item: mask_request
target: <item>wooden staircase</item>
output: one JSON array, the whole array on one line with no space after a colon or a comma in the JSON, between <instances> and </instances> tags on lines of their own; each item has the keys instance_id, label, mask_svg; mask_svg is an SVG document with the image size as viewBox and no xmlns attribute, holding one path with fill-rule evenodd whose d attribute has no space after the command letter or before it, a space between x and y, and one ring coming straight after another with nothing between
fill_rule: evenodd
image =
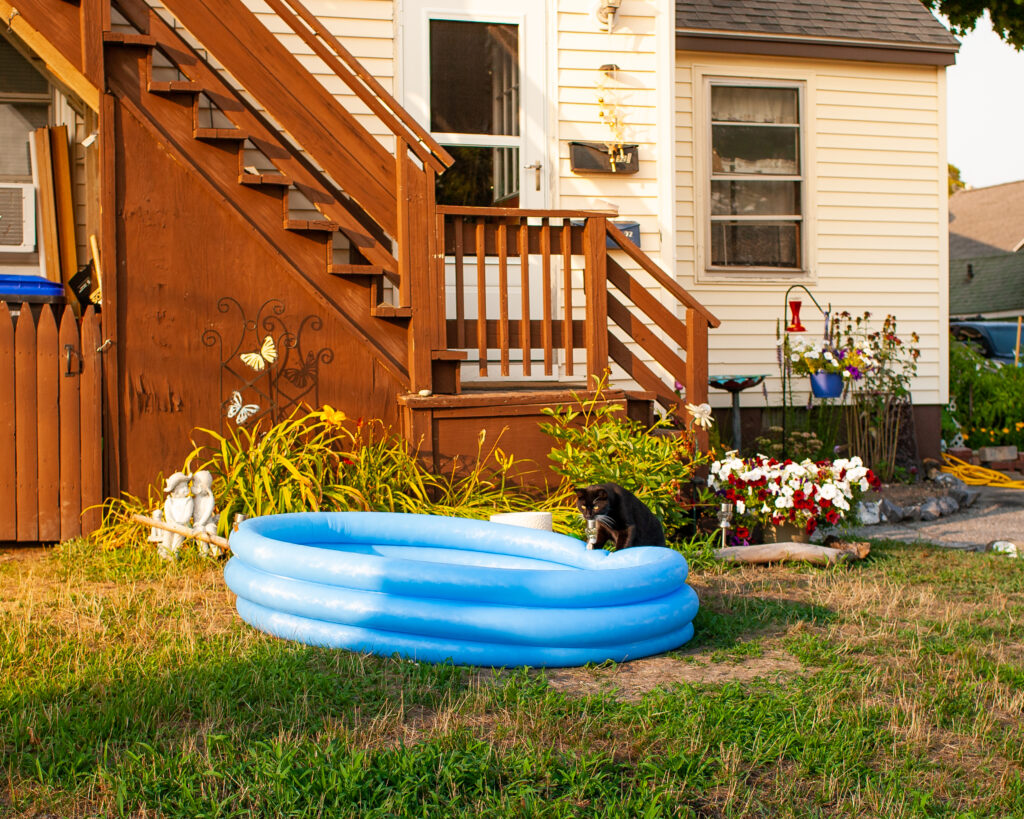
<instances>
[{"instance_id":1,"label":"wooden staircase","mask_svg":"<svg viewBox=\"0 0 1024 819\"><path fill-rule=\"evenodd\" d=\"M138 276L131 268L126 211L114 165L134 149L116 133L139 125L164 149L175 167L182 166L279 258L289 277L372 355L374 373L362 388L379 390L380 378L392 379L394 395L459 396L465 358L473 355L482 374L493 356L503 378L511 375L511 351L518 349L524 378L530 380L532 360L550 377L557 357L565 374L586 381L613 364L667 408L678 400L665 378L684 384L689 402L707 399L707 330L719 322L600 213L437 207L434 180L453 160L298 0L265 0L268 7L364 104L394 141L391 152L305 68L240 0L163 0L159 12L142 0L40 0L26 14L27 22L100 93L100 132L105 144L103 253L118 260L117 277ZM376 414L401 421L409 437L427 438L426 451L438 448L438 433L414 418L432 407L402 400L402 409L381 406ZM105 335L113 340L131 318L114 281L104 306ZM120 384L107 397L124 403L131 386L123 351L107 370ZM500 303L495 314L481 297L486 269L499 270ZM517 314L509 305L509 267L517 265L522 302ZM541 313L531 316L530 287L546 293ZM683 306L683 319L652 289L658 289ZM76 15L80 40L68 35L68 23ZM123 447L138 448L124 433L113 432Z\"/></svg>"}]
</instances>

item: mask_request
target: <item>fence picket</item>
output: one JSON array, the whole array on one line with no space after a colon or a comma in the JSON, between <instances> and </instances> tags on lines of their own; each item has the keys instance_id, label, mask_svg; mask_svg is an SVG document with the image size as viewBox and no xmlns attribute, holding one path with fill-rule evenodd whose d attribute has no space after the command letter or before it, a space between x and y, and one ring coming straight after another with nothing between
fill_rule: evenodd
<instances>
[{"instance_id":1,"label":"fence picket","mask_svg":"<svg viewBox=\"0 0 1024 819\"><path fill-rule=\"evenodd\" d=\"M83 360L81 383L81 481L82 531L85 535L97 529L101 521L99 505L102 501L102 394L101 355L98 351L101 341L99 318L92 306L85 310L81 325L81 341Z\"/></svg>"},{"instance_id":2,"label":"fence picket","mask_svg":"<svg viewBox=\"0 0 1024 819\"><path fill-rule=\"evenodd\" d=\"M16 455L17 541L37 541L39 532L37 499L38 483L36 400L36 330L29 304L21 304L14 335L15 345L14 363L15 367L15 437Z\"/></svg>"},{"instance_id":3,"label":"fence picket","mask_svg":"<svg viewBox=\"0 0 1024 819\"><path fill-rule=\"evenodd\" d=\"M36 328L36 406L38 506L38 537L40 541L53 542L59 540L61 535L60 492L60 428L59 395L60 362L58 350L58 330L53 312L49 305L45 305L40 314Z\"/></svg>"},{"instance_id":4,"label":"fence picket","mask_svg":"<svg viewBox=\"0 0 1024 819\"><path fill-rule=\"evenodd\" d=\"M60 438L60 537L63 541L81 534L81 431L80 420L81 350L78 324L70 307L65 307L59 329L60 366L62 374L59 378ZM66 375L69 369L74 375Z\"/></svg>"},{"instance_id":5,"label":"fence picket","mask_svg":"<svg viewBox=\"0 0 1024 819\"><path fill-rule=\"evenodd\" d=\"M0 299L0 476L4 476L5 484L17 486L16 478L15 411L16 400L15 379L15 345L14 326L8 305ZM17 492L5 491L0 493L0 541L14 541L17 535Z\"/></svg>"}]
</instances>

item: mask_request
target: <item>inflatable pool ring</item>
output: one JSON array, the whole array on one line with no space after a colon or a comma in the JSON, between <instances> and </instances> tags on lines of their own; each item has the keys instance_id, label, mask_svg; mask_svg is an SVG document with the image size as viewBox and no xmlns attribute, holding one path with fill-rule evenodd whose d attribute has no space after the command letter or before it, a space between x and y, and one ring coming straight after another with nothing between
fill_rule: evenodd
<instances>
[{"instance_id":1,"label":"inflatable pool ring","mask_svg":"<svg viewBox=\"0 0 1024 819\"><path fill-rule=\"evenodd\" d=\"M256 628L279 637L309 644L383 655L397 654L417 660L484 666L568 666L633 659L674 649L691 639L699 600L686 582L687 562L679 553L664 547L636 547L616 552L588 551L583 542L563 535L483 521L438 516L365 512L276 514L244 521L230 539L233 556L225 568L225 582L237 596L238 615Z\"/></svg>"}]
</instances>

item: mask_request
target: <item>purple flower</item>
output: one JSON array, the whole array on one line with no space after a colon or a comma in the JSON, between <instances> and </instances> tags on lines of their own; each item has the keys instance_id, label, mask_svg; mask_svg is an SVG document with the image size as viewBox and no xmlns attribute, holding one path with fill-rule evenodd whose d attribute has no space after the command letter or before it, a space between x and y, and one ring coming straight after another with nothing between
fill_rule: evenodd
<instances>
[{"instance_id":1,"label":"purple flower","mask_svg":"<svg viewBox=\"0 0 1024 819\"><path fill-rule=\"evenodd\" d=\"M847 368L850 375L854 380L858 380L862 377L862 373L856 366L851 366Z\"/></svg>"},{"instance_id":2,"label":"purple flower","mask_svg":"<svg viewBox=\"0 0 1024 819\"><path fill-rule=\"evenodd\" d=\"M677 379L674 383L674 390L678 393L679 393L684 389L684 385L680 382Z\"/></svg>"}]
</instances>

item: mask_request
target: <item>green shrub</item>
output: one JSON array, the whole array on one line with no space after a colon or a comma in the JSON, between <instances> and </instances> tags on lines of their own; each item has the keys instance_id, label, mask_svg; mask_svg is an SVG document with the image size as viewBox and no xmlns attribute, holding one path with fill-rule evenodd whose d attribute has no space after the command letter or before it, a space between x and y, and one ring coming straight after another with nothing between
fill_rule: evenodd
<instances>
[{"instance_id":1,"label":"green shrub","mask_svg":"<svg viewBox=\"0 0 1024 819\"><path fill-rule=\"evenodd\" d=\"M605 402L600 387L592 399L580 399L577 406L544 410L551 419L540 426L556 443L549 454L555 472L564 478L567 496L571 488L614 481L636 495L660 518L668 533L691 524L692 512L680 503L680 495L692 482L697 469L711 461L710 455L700 453L691 430L675 430L668 419L660 419L649 427L625 416L622 406Z\"/></svg>"},{"instance_id":2,"label":"green shrub","mask_svg":"<svg viewBox=\"0 0 1024 819\"><path fill-rule=\"evenodd\" d=\"M190 473L206 468L214 475L213 492L218 502L218 532L226 537L236 514L252 517L292 512L321 511L377 511L432 514L484 519L497 512L541 510L552 512L556 531L573 532L576 514L564 487L552 495L538 497L510 483L509 477L516 468L516 461L495 443L487 449L485 434L480 434L476 456L467 464L456 461L446 474L433 474L422 465L416 450L378 421L350 425L343 414L326 406L321 411L296 412L264 431L258 423L251 430L230 426L225 434L201 428L181 471ZM147 513L163 503L162 481L158 480L149 490L146 503L131 496L106 501L102 526L92 539L100 548L144 547L148 528L131 520L134 513Z\"/></svg>"},{"instance_id":3,"label":"green shrub","mask_svg":"<svg viewBox=\"0 0 1024 819\"><path fill-rule=\"evenodd\" d=\"M944 413L943 434L948 442L955 432L957 421L968 446L973 448L990 445L1014 445L1024 450L1024 368L999 365L983 357L971 346L950 337L950 390L951 404Z\"/></svg>"}]
</instances>

